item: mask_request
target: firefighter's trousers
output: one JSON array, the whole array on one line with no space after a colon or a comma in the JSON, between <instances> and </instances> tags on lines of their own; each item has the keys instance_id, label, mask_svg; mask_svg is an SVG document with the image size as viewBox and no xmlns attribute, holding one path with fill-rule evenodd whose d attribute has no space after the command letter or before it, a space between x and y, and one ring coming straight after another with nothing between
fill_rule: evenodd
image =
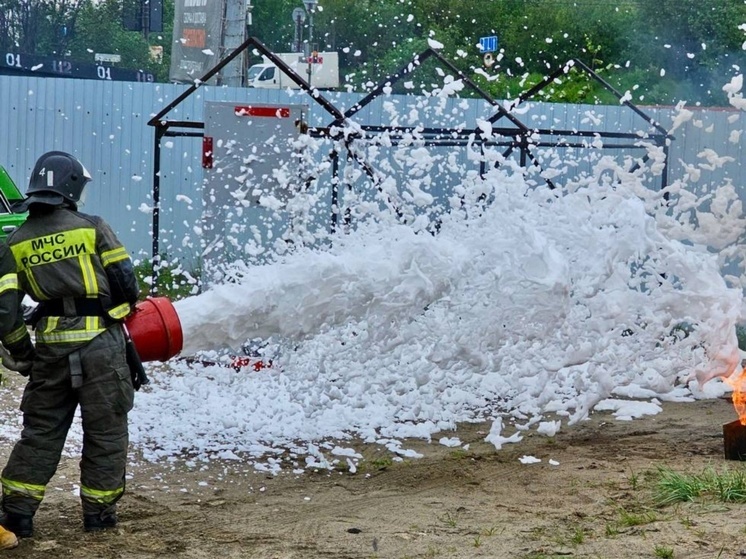
<instances>
[{"instance_id":1,"label":"firefighter's trousers","mask_svg":"<svg viewBox=\"0 0 746 559\"><path fill-rule=\"evenodd\" d=\"M80 466L80 493L84 514L91 514L112 510L124 491L126 461L129 441L127 415L133 405L134 391L125 356L125 343L122 328L117 323L71 354L50 362L49 355L55 351L37 344L37 357L22 399L23 430L2 473L2 507L5 512L33 516L43 499L46 486L56 471L67 434L79 403L83 432L83 445ZM81 386L75 390L71 381L71 369L83 375Z\"/></svg>"}]
</instances>

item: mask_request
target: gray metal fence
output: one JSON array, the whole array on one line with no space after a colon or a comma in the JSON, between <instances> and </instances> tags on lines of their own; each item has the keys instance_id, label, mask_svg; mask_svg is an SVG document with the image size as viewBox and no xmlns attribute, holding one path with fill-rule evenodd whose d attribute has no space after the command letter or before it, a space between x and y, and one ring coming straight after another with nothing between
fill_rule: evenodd
<instances>
[{"instance_id":1,"label":"gray metal fence","mask_svg":"<svg viewBox=\"0 0 746 559\"><path fill-rule=\"evenodd\" d=\"M154 130L146 122L187 88L182 85L0 76L0 162L23 190L36 158L45 151L57 149L75 153L95 176L83 211L103 215L133 254L149 258L151 247ZM742 193L745 180L740 134L746 116L734 109L690 109L694 116L675 130L670 152L669 182L686 177L693 182L696 170L702 174L693 184L702 189L731 180ZM201 143L193 138L169 138L163 147L161 166L161 248L169 256L193 263L198 258L195 227L202 215ZM354 117L357 121L375 125L390 125L392 117L401 120L441 119L440 125L474 127L477 119L489 117L493 111L484 101L418 96L388 96L377 99ZM627 107L530 103L518 108L517 117L530 127L545 128L648 132L649 125ZM309 124L322 126L331 122L327 114L303 93L205 86L178 106L168 117L202 122L204 101L226 101L246 103L305 103L311 107ZM669 107L640 107L669 130L678 112ZM327 95L342 111L360 99L361 94L337 93ZM720 167L713 166L707 149L729 159ZM641 149L632 156L643 156Z\"/></svg>"}]
</instances>

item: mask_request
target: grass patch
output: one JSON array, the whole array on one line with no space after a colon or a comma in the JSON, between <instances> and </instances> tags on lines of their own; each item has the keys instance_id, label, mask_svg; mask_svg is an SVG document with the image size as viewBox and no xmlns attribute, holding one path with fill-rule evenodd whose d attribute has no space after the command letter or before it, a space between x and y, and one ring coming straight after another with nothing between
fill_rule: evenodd
<instances>
[{"instance_id":1,"label":"grass patch","mask_svg":"<svg viewBox=\"0 0 746 559\"><path fill-rule=\"evenodd\" d=\"M358 470L367 473L371 473L377 471L383 471L391 467L394 463L392 458L388 457L382 457L364 461L358 464Z\"/></svg>"},{"instance_id":2,"label":"grass patch","mask_svg":"<svg viewBox=\"0 0 746 559\"><path fill-rule=\"evenodd\" d=\"M468 451L462 448L458 448L460 449L455 449L449 452L449 457L453 460L463 460L468 458L472 455Z\"/></svg>"},{"instance_id":3,"label":"grass patch","mask_svg":"<svg viewBox=\"0 0 746 559\"><path fill-rule=\"evenodd\" d=\"M610 538L615 537L620 533L619 529L615 524L611 524L607 523L605 526L605 536Z\"/></svg>"},{"instance_id":4,"label":"grass patch","mask_svg":"<svg viewBox=\"0 0 746 559\"><path fill-rule=\"evenodd\" d=\"M630 473L629 480L630 489L635 490L639 489L640 485L640 475L638 474L633 471Z\"/></svg>"},{"instance_id":5,"label":"grass patch","mask_svg":"<svg viewBox=\"0 0 746 559\"><path fill-rule=\"evenodd\" d=\"M577 527L573 533L571 537L571 541L573 545L579 545L584 543L586 534L583 528Z\"/></svg>"},{"instance_id":6,"label":"grass patch","mask_svg":"<svg viewBox=\"0 0 746 559\"><path fill-rule=\"evenodd\" d=\"M633 510L629 510L622 508L617 509L619 517L612 521L605 524L604 531L604 537L609 538L615 538L627 532L631 529L635 530L642 526L654 523L660 519L656 511L648 510L639 505L635 505Z\"/></svg>"},{"instance_id":7,"label":"grass patch","mask_svg":"<svg viewBox=\"0 0 746 559\"><path fill-rule=\"evenodd\" d=\"M457 524L456 516L447 511L443 516L437 517L439 521L444 523L451 528L455 528Z\"/></svg>"},{"instance_id":8,"label":"grass patch","mask_svg":"<svg viewBox=\"0 0 746 559\"><path fill-rule=\"evenodd\" d=\"M658 519L657 515L653 511L635 512L624 510L620 510L620 523L624 526L628 527L639 526L652 523Z\"/></svg>"},{"instance_id":9,"label":"grass patch","mask_svg":"<svg viewBox=\"0 0 746 559\"><path fill-rule=\"evenodd\" d=\"M487 536L493 536L497 534L498 530L496 526L491 526L491 527L482 531L482 535ZM500 532L504 532L504 528L501 529Z\"/></svg>"},{"instance_id":10,"label":"grass patch","mask_svg":"<svg viewBox=\"0 0 746 559\"><path fill-rule=\"evenodd\" d=\"M663 506L681 502L690 502L700 499L717 501L727 503L741 503L746 502L746 472L741 469L734 470L728 469L719 472L712 468L708 468L698 474L689 474L681 473L668 469L660 469L658 482L655 493L655 499L658 504Z\"/></svg>"},{"instance_id":11,"label":"grass patch","mask_svg":"<svg viewBox=\"0 0 746 559\"><path fill-rule=\"evenodd\" d=\"M654 549L655 557L662 559L673 559L674 555L674 549L669 547L656 545Z\"/></svg>"}]
</instances>

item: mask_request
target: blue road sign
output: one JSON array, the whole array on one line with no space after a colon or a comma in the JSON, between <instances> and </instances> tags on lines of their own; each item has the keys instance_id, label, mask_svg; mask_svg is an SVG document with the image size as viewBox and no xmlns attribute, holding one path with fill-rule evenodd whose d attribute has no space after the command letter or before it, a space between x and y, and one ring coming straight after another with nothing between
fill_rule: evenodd
<instances>
[{"instance_id":1,"label":"blue road sign","mask_svg":"<svg viewBox=\"0 0 746 559\"><path fill-rule=\"evenodd\" d=\"M481 37L480 40L480 44L479 48L481 53L496 52L498 45L498 40L497 36Z\"/></svg>"}]
</instances>

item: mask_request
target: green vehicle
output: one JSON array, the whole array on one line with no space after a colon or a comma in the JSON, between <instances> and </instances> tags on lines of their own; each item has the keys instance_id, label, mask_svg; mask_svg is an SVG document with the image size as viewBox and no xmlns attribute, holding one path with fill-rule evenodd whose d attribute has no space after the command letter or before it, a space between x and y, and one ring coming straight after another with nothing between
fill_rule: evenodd
<instances>
[{"instance_id":1,"label":"green vehicle","mask_svg":"<svg viewBox=\"0 0 746 559\"><path fill-rule=\"evenodd\" d=\"M4 242L8 234L24 222L28 213L13 213L11 206L14 202L24 199L23 195L19 190L7 172L4 167L0 166L0 242Z\"/></svg>"}]
</instances>

